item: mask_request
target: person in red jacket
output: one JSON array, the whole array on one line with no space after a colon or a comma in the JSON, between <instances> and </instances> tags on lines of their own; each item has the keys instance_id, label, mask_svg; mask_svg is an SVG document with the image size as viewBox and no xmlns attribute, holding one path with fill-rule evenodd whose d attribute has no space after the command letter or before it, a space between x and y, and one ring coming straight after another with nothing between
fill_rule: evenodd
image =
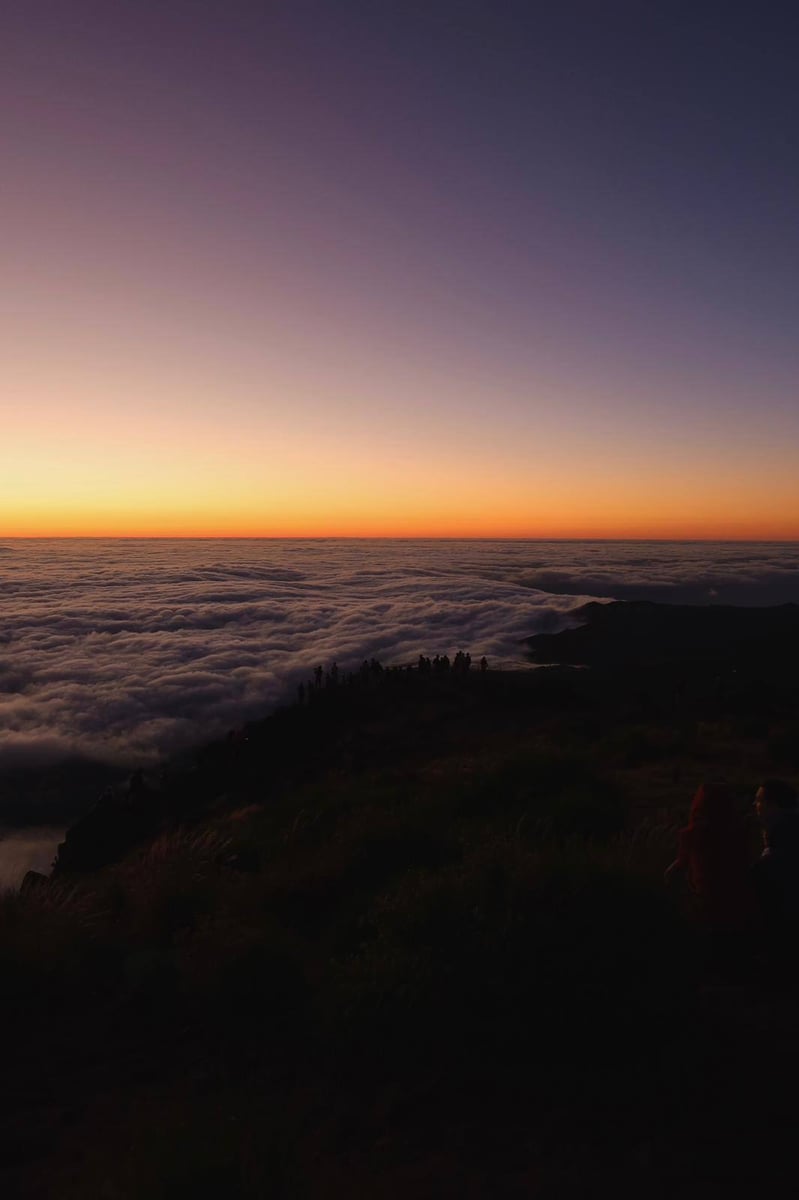
<instances>
[{"instance_id":1,"label":"person in red jacket","mask_svg":"<svg viewBox=\"0 0 799 1200\"><path fill-rule=\"evenodd\" d=\"M738 812L728 787L722 783L702 783L693 797L688 824L679 831L678 855L665 874L669 881L679 873L686 877L694 898L696 915L701 925L712 933L735 934L751 929L755 919L755 908L751 877L751 866L753 859L753 834L747 819Z\"/></svg>"}]
</instances>

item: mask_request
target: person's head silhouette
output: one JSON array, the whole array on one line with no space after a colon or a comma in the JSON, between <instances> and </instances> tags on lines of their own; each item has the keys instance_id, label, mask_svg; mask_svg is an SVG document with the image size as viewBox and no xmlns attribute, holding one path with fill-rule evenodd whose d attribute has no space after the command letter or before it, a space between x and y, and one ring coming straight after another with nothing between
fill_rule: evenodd
<instances>
[{"instance_id":1,"label":"person's head silhouette","mask_svg":"<svg viewBox=\"0 0 799 1200\"><path fill-rule=\"evenodd\" d=\"M758 816L762 821L766 821L770 815L797 810L797 794L791 785L785 781L776 779L764 780L756 792L754 806Z\"/></svg>"}]
</instances>

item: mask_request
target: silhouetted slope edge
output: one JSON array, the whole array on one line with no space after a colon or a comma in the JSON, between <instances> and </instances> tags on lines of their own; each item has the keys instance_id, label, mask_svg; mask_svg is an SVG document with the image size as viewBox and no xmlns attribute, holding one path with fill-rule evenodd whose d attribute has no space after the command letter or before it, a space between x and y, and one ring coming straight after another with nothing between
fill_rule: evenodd
<instances>
[{"instance_id":1,"label":"silhouetted slope edge","mask_svg":"<svg viewBox=\"0 0 799 1200\"><path fill-rule=\"evenodd\" d=\"M796 672L753 686L755 667L676 671L629 652L626 669L555 667L513 672L443 669L385 670L374 662L351 678L323 670L291 705L107 794L93 814L69 830L56 872L0 899L0 1015L14 1034L6 1048L0 1111L0 1183L30 1197L229 1195L245 1199L366 1195L385 1198L586 1194L683 1195L687 1180L778 1177L793 1166L793 1140L772 1135L792 1122L763 1045L776 1038L784 1077L799 1073L794 999L720 991L677 897L661 883L696 783L723 774L743 811L762 776L799 774ZM589 607L589 619L630 631L645 609Z\"/></svg>"},{"instance_id":2,"label":"silhouetted slope edge","mask_svg":"<svg viewBox=\"0 0 799 1200\"><path fill-rule=\"evenodd\" d=\"M546 712L549 723L574 721L574 714L603 705L603 724L618 729L635 720L718 712L771 714L774 719L789 717L799 686L799 607L790 604L770 609L671 606L645 602L590 603L574 610L577 627L528 639L531 660L551 666L544 672L482 672L458 655L458 665L422 659L418 667L386 669L374 661L353 674L320 668L299 691L300 700L166 765L157 776L136 774L128 785L109 790L98 805L69 829L56 861L55 874L97 869L164 831L228 808L297 790L331 769L356 776L371 764L377 770L437 752L470 736L491 739L507 711ZM582 678L568 668L576 664L594 668ZM774 735L790 741L790 731Z\"/></svg>"}]
</instances>

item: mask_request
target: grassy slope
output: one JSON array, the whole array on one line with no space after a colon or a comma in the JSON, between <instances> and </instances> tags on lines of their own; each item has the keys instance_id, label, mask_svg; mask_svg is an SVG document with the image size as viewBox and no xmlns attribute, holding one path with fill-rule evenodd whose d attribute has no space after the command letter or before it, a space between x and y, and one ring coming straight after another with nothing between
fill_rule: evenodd
<instances>
[{"instance_id":1,"label":"grassy slope","mask_svg":"<svg viewBox=\"0 0 799 1200\"><path fill-rule=\"evenodd\" d=\"M0 1135L0 1176L7 1194L75 1196L364 1196L584 1195L587 1187L691 1195L687 1181L763 1170L758 1133L783 1118L768 1105L775 1067L762 1061L756 1035L765 1026L786 1032L786 1072L799 1066L784 995L747 997L710 987L689 927L660 883L691 794L700 779L725 774L745 804L762 774L796 774L793 709L767 712L745 692L721 695L712 687L548 671L451 675L383 674L315 693L313 703L284 711L200 755L198 768L173 772L156 800L177 815L172 828L116 864L4 899L0 911L0 1006L10 1038Z\"/></svg>"}]
</instances>

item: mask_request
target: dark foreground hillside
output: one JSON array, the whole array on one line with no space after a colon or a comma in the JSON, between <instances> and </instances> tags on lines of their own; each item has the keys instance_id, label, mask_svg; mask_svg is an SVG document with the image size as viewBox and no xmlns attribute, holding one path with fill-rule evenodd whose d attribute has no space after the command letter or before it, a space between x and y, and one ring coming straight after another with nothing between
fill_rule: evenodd
<instances>
[{"instance_id":1,"label":"dark foreground hillside","mask_svg":"<svg viewBox=\"0 0 799 1200\"><path fill-rule=\"evenodd\" d=\"M745 808L762 776L799 773L797 695L786 675L763 692L727 662L714 671L629 663L521 672L366 669L350 681L328 675L293 705L152 778L135 778L71 831L51 880L35 880L0 904L0 1006L7 1034L0 1128L0 1187L5 1197L426 1197L738 1194L794 1177L792 1089L799 1067L795 989L785 981L715 975L681 897L663 889L662 874L697 782L724 774Z\"/></svg>"}]
</instances>

